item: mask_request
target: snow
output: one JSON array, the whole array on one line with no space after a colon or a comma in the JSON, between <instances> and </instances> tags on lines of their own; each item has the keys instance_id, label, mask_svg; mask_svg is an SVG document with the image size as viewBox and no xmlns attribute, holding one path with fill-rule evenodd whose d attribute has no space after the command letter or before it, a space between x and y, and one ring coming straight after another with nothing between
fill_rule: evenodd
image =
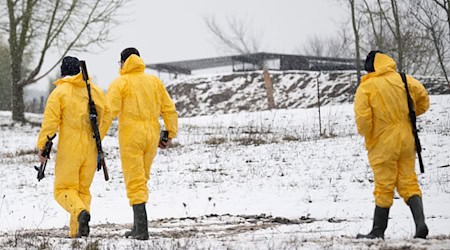
<instances>
[{"instance_id":1,"label":"snow","mask_svg":"<svg viewBox=\"0 0 450 250\"><path fill-rule=\"evenodd\" d=\"M205 115L214 115L232 113L237 113L243 111L251 112L267 110L268 104L262 71L252 71L248 72L237 72L225 74L195 75L180 78L167 83L167 89L174 99L179 113L182 117ZM269 71L273 83L275 106L280 109L305 108L317 107L318 100L317 96L319 91L321 105L351 104L357 87L356 71L306 71L293 70L289 71ZM423 83L429 93L433 95L450 94L450 90L447 83L443 77L428 77L418 76L419 80Z\"/></svg>"},{"instance_id":2,"label":"snow","mask_svg":"<svg viewBox=\"0 0 450 250\"><path fill-rule=\"evenodd\" d=\"M150 240L143 242L123 238L123 233L131 227L132 211L128 204L120 164L116 123L103 142L111 180L105 183L101 172L96 173L91 189L93 198L91 208L91 235L87 238L73 240L67 238L69 215L53 200L54 161L55 151L47 166L45 178L38 183L33 167L37 162L35 146L40 127L27 124L12 123L10 112L0 112L0 169L0 248L38 248L45 246L54 249L97 247L101 249L182 249L286 249L305 248L312 249L331 248L335 249L406 248L450 249L450 167L439 168L450 163L450 95L431 96L431 109L418 119L426 172L418 176L424 195L424 207L430 235L428 240L412 239L415 228L409 208L397 195L390 213L390 218L385 240L355 240L356 233L369 233L372 223L373 207L373 176L369 166L363 140L355 131L352 103L321 107L322 137L318 134L318 109L286 109L180 118L180 132L173 148L159 151L153 165L149 184L150 196L147 206L149 219ZM41 119L41 115L26 114L28 119L38 123Z\"/></svg>"}]
</instances>

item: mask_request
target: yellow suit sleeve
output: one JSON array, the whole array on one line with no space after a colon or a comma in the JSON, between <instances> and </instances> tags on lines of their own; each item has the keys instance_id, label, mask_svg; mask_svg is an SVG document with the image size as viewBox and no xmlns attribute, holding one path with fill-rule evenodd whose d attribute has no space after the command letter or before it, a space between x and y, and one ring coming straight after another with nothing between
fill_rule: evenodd
<instances>
[{"instance_id":1,"label":"yellow suit sleeve","mask_svg":"<svg viewBox=\"0 0 450 250\"><path fill-rule=\"evenodd\" d=\"M372 131L373 127L373 120L372 122L373 117L372 110L369 104L369 98L368 93L366 93L361 85L356 91L354 107L355 117L358 133L366 138L369 136Z\"/></svg>"},{"instance_id":2,"label":"yellow suit sleeve","mask_svg":"<svg viewBox=\"0 0 450 250\"><path fill-rule=\"evenodd\" d=\"M159 89L161 97L161 115L164 121L165 127L166 129L169 133L168 137L171 138L175 138L178 132L178 115L174 102L168 93L163 83L159 80Z\"/></svg>"},{"instance_id":3,"label":"yellow suit sleeve","mask_svg":"<svg viewBox=\"0 0 450 250\"><path fill-rule=\"evenodd\" d=\"M415 111L417 116L418 116L424 113L428 110L430 106L429 97L427 92L425 88L419 81L412 77L408 77L408 81L410 84L411 88L410 93L411 91L411 96L415 105Z\"/></svg>"},{"instance_id":4,"label":"yellow suit sleeve","mask_svg":"<svg viewBox=\"0 0 450 250\"><path fill-rule=\"evenodd\" d=\"M47 136L51 137L57 133L61 118L61 105L59 97L55 89L48 98L45 109L43 118L42 127L38 137L37 147L41 150L43 149L47 140Z\"/></svg>"},{"instance_id":5,"label":"yellow suit sleeve","mask_svg":"<svg viewBox=\"0 0 450 250\"><path fill-rule=\"evenodd\" d=\"M102 141L103 140L111 124L112 119L112 115L109 108L107 101L105 101L104 111L101 119L100 124L99 130Z\"/></svg>"},{"instance_id":6,"label":"yellow suit sleeve","mask_svg":"<svg viewBox=\"0 0 450 250\"><path fill-rule=\"evenodd\" d=\"M94 87L95 93L95 98L94 100L98 114L99 119L98 122L98 126L100 134L102 141L107 132L109 128L110 124L108 124L108 120L112 120L111 115L110 109L108 103L105 93L98 87L95 85L90 85Z\"/></svg>"},{"instance_id":7,"label":"yellow suit sleeve","mask_svg":"<svg viewBox=\"0 0 450 250\"><path fill-rule=\"evenodd\" d=\"M106 115L102 121L102 125L100 130L101 134L105 135L111 125L112 121L122 110L122 99L123 101L122 92L121 86L123 81L119 79L115 79L117 80L113 81L108 89L106 96L108 109L108 115Z\"/></svg>"}]
</instances>

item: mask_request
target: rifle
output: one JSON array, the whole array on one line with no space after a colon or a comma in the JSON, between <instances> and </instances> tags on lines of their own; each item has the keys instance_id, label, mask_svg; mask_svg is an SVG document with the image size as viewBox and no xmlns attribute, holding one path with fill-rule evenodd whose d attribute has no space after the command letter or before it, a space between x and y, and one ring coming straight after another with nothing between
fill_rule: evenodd
<instances>
[{"instance_id":1,"label":"rifle","mask_svg":"<svg viewBox=\"0 0 450 250\"><path fill-rule=\"evenodd\" d=\"M420 140L418 136L418 130L416 124L416 114L414 109L413 102L411 96L409 92L407 81L405 73L400 73L403 82L405 86L407 96L407 100L409 112L409 116L412 128L412 132L415 140L415 146L419 161L420 168L420 172L424 174L424 165L422 159L421 152L422 150Z\"/></svg>"},{"instance_id":2,"label":"rifle","mask_svg":"<svg viewBox=\"0 0 450 250\"><path fill-rule=\"evenodd\" d=\"M53 143L52 140L56 137L56 133L54 136L50 137L47 134L47 141L44 147L43 151L42 156L48 159L50 159L50 154ZM35 170L39 171L38 172L37 177L38 181L42 180L45 176L45 174L44 174L47 162L47 160L44 161L46 162L41 163L40 167L34 166Z\"/></svg>"},{"instance_id":3,"label":"rifle","mask_svg":"<svg viewBox=\"0 0 450 250\"><path fill-rule=\"evenodd\" d=\"M164 130L160 132L160 142L166 142L164 143L168 142L168 131Z\"/></svg>"},{"instance_id":4,"label":"rifle","mask_svg":"<svg viewBox=\"0 0 450 250\"><path fill-rule=\"evenodd\" d=\"M93 132L93 138L95 138L98 153L97 170L98 172L102 167L103 170L105 181L109 181L109 176L105 162L105 153L103 152L100 135L99 131L97 118L98 116L94 102L91 95L91 89L90 84L88 80L89 78L85 61L81 60L80 65L84 81L85 81L87 88L89 101L88 105L89 113L89 117L91 125Z\"/></svg>"}]
</instances>

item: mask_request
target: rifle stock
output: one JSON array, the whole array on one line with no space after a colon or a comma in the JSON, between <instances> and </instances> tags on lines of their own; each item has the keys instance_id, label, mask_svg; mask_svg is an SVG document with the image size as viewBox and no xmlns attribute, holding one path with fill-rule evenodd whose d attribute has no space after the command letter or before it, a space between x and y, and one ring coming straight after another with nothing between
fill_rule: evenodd
<instances>
[{"instance_id":1,"label":"rifle stock","mask_svg":"<svg viewBox=\"0 0 450 250\"><path fill-rule=\"evenodd\" d=\"M103 170L105 181L108 181L109 179L109 175L105 161L104 156L104 154L103 152L103 156L100 157L100 163L101 167Z\"/></svg>"}]
</instances>

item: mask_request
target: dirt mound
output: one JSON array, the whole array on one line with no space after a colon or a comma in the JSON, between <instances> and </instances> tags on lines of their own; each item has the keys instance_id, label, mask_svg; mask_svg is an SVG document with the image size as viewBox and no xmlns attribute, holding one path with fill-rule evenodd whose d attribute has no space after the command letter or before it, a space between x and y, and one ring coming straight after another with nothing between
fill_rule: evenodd
<instances>
[{"instance_id":1,"label":"dirt mound","mask_svg":"<svg viewBox=\"0 0 450 250\"><path fill-rule=\"evenodd\" d=\"M205 115L235 113L242 111L260 111L269 109L262 71L206 76L193 76L173 81L167 84L167 89L175 101L180 116L187 117ZM312 71L271 71L270 75L273 83L275 106L279 109L308 108L317 107L318 103L317 96L319 92L321 105L329 105L353 102L354 94L357 88L356 71L331 71L319 73ZM443 77L422 77L418 78L425 86L429 93L433 95L444 94L450 94L450 89Z\"/></svg>"}]
</instances>

